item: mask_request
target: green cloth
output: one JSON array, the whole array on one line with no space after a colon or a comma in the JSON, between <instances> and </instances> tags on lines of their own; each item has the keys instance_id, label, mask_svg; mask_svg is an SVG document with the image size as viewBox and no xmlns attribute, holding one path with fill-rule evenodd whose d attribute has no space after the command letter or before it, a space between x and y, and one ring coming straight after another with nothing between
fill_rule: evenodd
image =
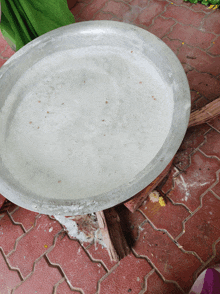
<instances>
[{"instance_id":1,"label":"green cloth","mask_svg":"<svg viewBox=\"0 0 220 294\"><path fill-rule=\"evenodd\" d=\"M10 38L12 42L14 41L16 46L16 50L18 50L31 41L37 37L57 28L74 23L75 21L74 17L70 11L68 7L67 0L0 0L2 13L0 27L3 35L6 39Z\"/></svg>"}]
</instances>

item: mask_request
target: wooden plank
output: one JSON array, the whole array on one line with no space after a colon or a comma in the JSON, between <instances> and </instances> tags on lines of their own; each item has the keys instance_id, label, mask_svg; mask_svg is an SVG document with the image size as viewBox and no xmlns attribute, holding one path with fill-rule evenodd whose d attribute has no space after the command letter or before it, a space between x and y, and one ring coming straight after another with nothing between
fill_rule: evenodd
<instances>
[{"instance_id":1,"label":"wooden plank","mask_svg":"<svg viewBox=\"0 0 220 294\"><path fill-rule=\"evenodd\" d=\"M102 234L103 240L107 247L108 252L111 260L116 262L128 255L130 253L130 249L128 245L121 227L120 222L120 218L118 214L114 208L113 208L108 209L103 211L100 211L96 213L100 229Z\"/></svg>"},{"instance_id":2,"label":"wooden plank","mask_svg":"<svg viewBox=\"0 0 220 294\"><path fill-rule=\"evenodd\" d=\"M171 167L173 160L173 158L171 161L160 175L145 188L134 196L131 199L124 203L124 204L132 213L137 210L146 199L151 192L156 188L165 177L168 173Z\"/></svg>"},{"instance_id":3,"label":"wooden plank","mask_svg":"<svg viewBox=\"0 0 220 294\"><path fill-rule=\"evenodd\" d=\"M219 115L220 115L220 97L206 105L200 109L195 111L191 113L188 127L190 127L201 124L213 119Z\"/></svg>"}]
</instances>

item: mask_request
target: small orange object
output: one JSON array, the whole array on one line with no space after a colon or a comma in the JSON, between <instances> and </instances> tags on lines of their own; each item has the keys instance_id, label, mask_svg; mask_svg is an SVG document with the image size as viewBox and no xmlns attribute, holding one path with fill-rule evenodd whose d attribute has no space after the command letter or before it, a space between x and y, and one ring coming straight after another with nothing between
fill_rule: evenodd
<instances>
[{"instance_id":1,"label":"small orange object","mask_svg":"<svg viewBox=\"0 0 220 294\"><path fill-rule=\"evenodd\" d=\"M46 112L49 113L49 111Z\"/></svg>"},{"instance_id":2,"label":"small orange object","mask_svg":"<svg viewBox=\"0 0 220 294\"><path fill-rule=\"evenodd\" d=\"M38 103L41 103L41 101L38 101Z\"/></svg>"},{"instance_id":3,"label":"small orange object","mask_svg":"<svg viewBox=\"0 0 220 294\"><path fill-rule=\"evenodd\" d=\"M32 124L32 121L30 121L29 124Z\"/></svg>"},{"instance_id":4,"label":"small orange object","mask_svg":"<svg viewBox=\"0 0 220 294\"><path fill-rule=\"evenodd\" d=\"M45 245L43 246L46 248L49 246Z\"/></svg>"},{"instance_id":5,"label":"small orange object","mask_svg":"<svg viewBox=\"0 0 220 294\"><path fill-rule=\"evenodd\" d=\"M141 80L139 83L140 84L142 84Z\"/></svg>"},{"instance_id":6,"label":"small orange object","mask_svg":"<svg viewBox=\"0 0 220 294\"><path fill-rule=\"evenodd\" d=\"M61 180L59 180L58 183L61 183Z\"/></svg>"}]
</instances>

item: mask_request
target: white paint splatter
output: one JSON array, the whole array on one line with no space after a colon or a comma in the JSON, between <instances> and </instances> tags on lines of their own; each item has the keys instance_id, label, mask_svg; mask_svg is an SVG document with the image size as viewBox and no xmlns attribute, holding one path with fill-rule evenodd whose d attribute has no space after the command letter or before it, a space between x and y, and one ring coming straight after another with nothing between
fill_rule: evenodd
<instances>
[{"instance_id":1,"label":"white paint splatter","mask_svg":"<svg viewBox=\"0 0 220 294\"><path fill-rule=\"evenodd\" d=\"M49 232L52 232L53 231L53 227L52 226L49 230Z\"/></svg>"},{"instance_id":2,"label":"white paint splatter","mask_svg":"<svg viewBox=\"0 0 220 294\"><path fill-rule=\"evenodd\" d=\"M65 229L70 237L75 238L81 242L90 242L94 241L95 245L95 251L97 248L96 244L99 243L104 248L106 248L106 244L104 243L100 229L97 229L94 233L94 237L90 236L87 236L84 232L80 231L79 231L77 223L72 219L70 217L66 218L65 216L55 215L54 214L55 219L62 225L63 225Z\"/></svg>"},{"instance_id":3,"label":"white paint splatter","mask_svg":"<svg viewBox=\"0 0 220 294\"><path fill-rule=\"evenodd\" d=\"M68 234L72 237L77 239L82 242L90 242L91 240L83 232L79 232L78 227L76 222L65 217L66 216L54 215L55 219L59 221L65 228L68 232Z\"/></svg>"}]
</instances>

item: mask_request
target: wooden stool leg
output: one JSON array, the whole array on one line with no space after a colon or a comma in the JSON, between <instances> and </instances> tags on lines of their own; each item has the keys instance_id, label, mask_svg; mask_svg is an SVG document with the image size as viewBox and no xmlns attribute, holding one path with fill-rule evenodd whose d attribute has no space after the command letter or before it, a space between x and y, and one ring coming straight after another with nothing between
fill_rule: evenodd
<instances>
[{"instance_id":1,"label":"wooden stool leg","mask_svg":"<svg viewBox=\"0 0 220 294\"><path fill-rule=\"evenodd\" d=\"M120 222L120 218L118 214L114 208L111 208L106 210L102 211L96 213L99 225L102 235L104 243L106 244L109 255L112 261L118 261L126 256L130 253L130 249L128 245L121 227Z\"/></svg>"}]
</instances>

